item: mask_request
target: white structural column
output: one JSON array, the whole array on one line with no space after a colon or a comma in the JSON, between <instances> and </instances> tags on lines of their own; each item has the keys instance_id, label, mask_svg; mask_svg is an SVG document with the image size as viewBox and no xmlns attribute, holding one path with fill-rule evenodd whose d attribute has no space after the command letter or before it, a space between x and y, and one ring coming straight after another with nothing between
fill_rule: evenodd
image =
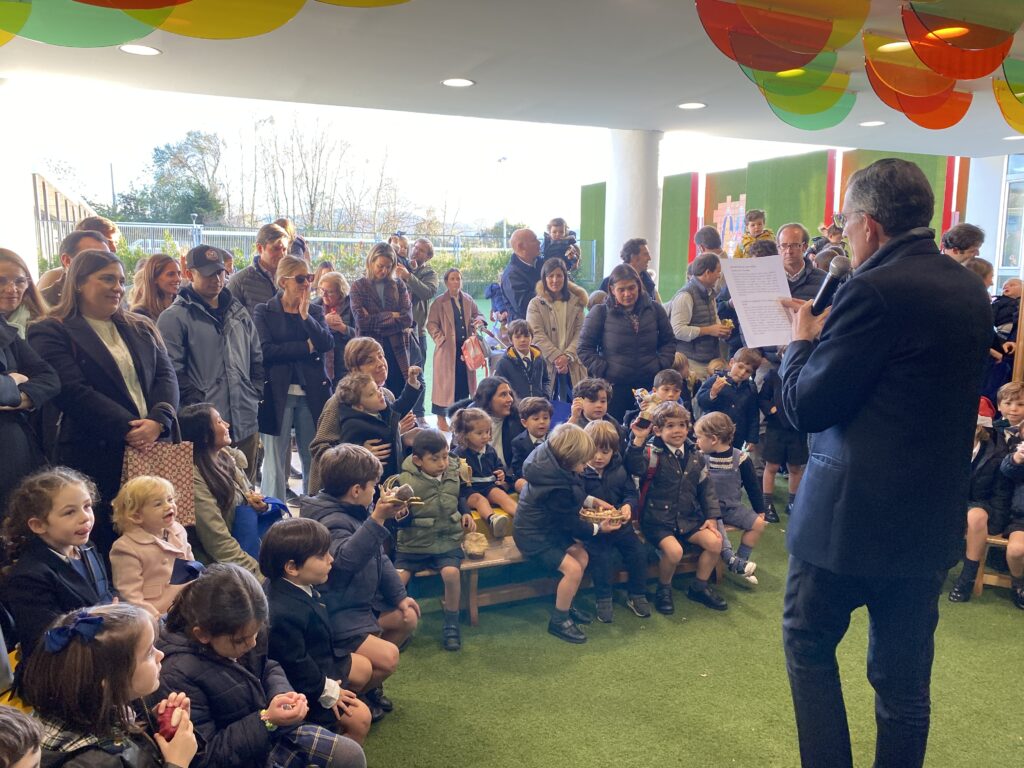
<instances>
[{"instance_id":1,"label":"white structural column","mask_svg":"<svg viewBox=\"0 0 1024 768\"><path fill-rule=\"evenodd\" d=\"M25 109L19 88L8 80L0 79L0 113L6 116L0 123L0 209L3 213L3 233L0 246L14 251L22 257L34 274L38 270L37 247L34 218L34 202L32 182L33 165L32 158L34 154L31 124L33 119L31 112Z\"/></svg>"},{"instance_id":2,"label":"white structural column","mask_svg":"<svg viewBox=\"0 0 1024 768\"><path fill-rule=\"evenodd\" d=\"M610 175L606 191L604 274L608 275L620 261L618 255L623 243L630 238L639 237L647 238L653 258L649 269L658 270L661 217L661 194L659 180L659 157L662 132L638 130L611 130L611 152Z\"/></svg>"},{"instance_id":3,"label":"white structural column","mask_svg":"<svg viewBox=\"0 0 1024 768\"><path fill-rule=\"evenodd\" d=\"M960 221L970 223L980 227L985 233L985 241L981 250L981 257L989 261L998 268L998 256L1002 253L1003 243L1001 242L1003 209L1003 199L1005 187L1006 156L971 158L966 208L966 217L962 211Z\"/></svg>"}]
</instances>

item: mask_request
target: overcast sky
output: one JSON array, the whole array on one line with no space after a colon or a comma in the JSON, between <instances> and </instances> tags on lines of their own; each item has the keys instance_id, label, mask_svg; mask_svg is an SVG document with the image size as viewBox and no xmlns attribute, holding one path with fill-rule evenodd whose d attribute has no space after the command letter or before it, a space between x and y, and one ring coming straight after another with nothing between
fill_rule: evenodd
<instances>
[{"instance_id":1,"label":"overcast sky","mask_svg":"<svg viewBox=\"0 0 1024 768\"><path fill-rule=\"evenodd\" d=\"M607 180L610 135L606 129L258 101L129 89L103 84L103 104L116 106L116 115L108 119L75 120L70 140L66 121L38 121L26 135L27 151L31 151L37 168L44 169L49 161L63 162L75 170L79 188L65 190L89 199L110 200L110 164L118 191L126 191L132 182L144 183L153 147L180 139L190 130L214 131L230 142L247 133L256 121L272 114L286 127L292 114L304 120L318 121L351 145L350 156L375 174L386 154L389 174L399 179L401 196L419 212L431 205L440 210L447 202L449 219L456 210L458 222L494 222L506 216L541 229L551 217L562 216L578 227L580 185ZM716 138L683 132L667 133L661 147L661 175L695 171L705 172L740 167L753 160L814 150L820 147ZM26 82L20 96L39 104L30 114L53 114L54 87L66 91L68 84Z\"/></svg>"}]
</instances>

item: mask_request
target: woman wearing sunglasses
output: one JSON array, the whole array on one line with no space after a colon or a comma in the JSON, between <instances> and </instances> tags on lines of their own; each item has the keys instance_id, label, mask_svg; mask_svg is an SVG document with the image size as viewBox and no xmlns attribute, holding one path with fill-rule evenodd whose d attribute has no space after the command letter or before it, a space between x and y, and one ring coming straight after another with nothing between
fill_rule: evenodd
<instances>
[{"instance_id":1,"label":"woman wearing sunglasses","mask_svg":"<svg viewBox=\"0 0 1024 768\"><path fill-rule=\"evenodd\" d=\"M312 277L305 260L285 255L278 264L276 274L277 294L266 303L255 306L254 321L261 340L264 366L267 378L259 408L259 425L265 450L261 488L264 496L286 499L290 460L290 435L294 427L302 468L305 493L311 464L309 446L323 407L330 394L330 383L325 368L324 357L334 344L321 307L310 304Z\"/></svg>"}]
</instances>

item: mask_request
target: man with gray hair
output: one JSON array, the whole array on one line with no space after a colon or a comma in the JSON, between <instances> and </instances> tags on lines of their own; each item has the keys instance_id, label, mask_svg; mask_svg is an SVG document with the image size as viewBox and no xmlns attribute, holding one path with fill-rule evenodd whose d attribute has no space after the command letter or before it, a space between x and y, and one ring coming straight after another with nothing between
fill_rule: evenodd
<instances>
[{"instance_id":1,"label":"man with gray hair","mask_svg":"<svg viewBox=\"0 0 1024 768\"><path fill-rule=\"evenodd\" d=\"M915 164L890 157L856 172L849 180L842 214L856 272L838 291L830 312L814 317L810 301L784 300L795 311L792 338L781 367L784 412L798 430L813 433L813 451L786 531L790 560L784 603L783 636L803 766L841 768L853 766L848 725L835 652L857 607L866 606L869 619L867 674L876 694L876 768L916 768L924 763L930 720L930 681L939 596L947 571L961 555L982 366L992 338L990 303L980 280L938 251L931 223L935 199L926 177Z\"/></svg>"},{"instance_id":2,"label":"man with gray hair","mask_svg":"<svg viewBox=\"0 0 1024 768\"><path fill-rule=\"evenodd\" d=\"M690 279L678 291L666 307L676 341L678 351L686 355L692 372L702 379L708 376L707 363L721 355L721 341L729 336L733 329L719 321L715 299L716 287L722 273L721 261L713 251L703 253L692 262L689 269Z\"/></svg>"}]
</instances>

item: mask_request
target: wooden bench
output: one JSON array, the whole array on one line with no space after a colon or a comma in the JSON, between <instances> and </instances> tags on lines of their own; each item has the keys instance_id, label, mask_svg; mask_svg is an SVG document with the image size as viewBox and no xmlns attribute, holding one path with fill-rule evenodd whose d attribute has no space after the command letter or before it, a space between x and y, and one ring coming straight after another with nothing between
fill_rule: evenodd
<instances>
[{"instance_id":1,"label":"wooden bench","mask_svg":"<svg viewBox=\"0 0 1024 768\"><path fill-rule=\"evenodd\" d=\"M520 553L511 536L503 539L491 542L483 557L479 559L465 558L461 565L462 589L462 608L468 611L471 626L477 626L479 622L479 608L554 594L560 578L547 576L532 578L522 581L498 584L481 588L479 582L481 570L524 563L528 560ZM696 572L699 551L685 552L676 570L676 574ZM719 583L724 578L724 567L720 559L715 567ZM615 578L615 583L626 583L629 574L621 570ZM438 574L433 569L416 572L415 577L424 577ZM648 578L657 578L657 564L648 569ZM591 582L588 576L580 589L590 586Z\"/></svg>"},{"instance_id":2,"label":"wooden bench","mask_svg":"<svg viewBox=\"0 0 1024 768\"><path fill-rule=\"evenodd\" d=\"M985 585L997 586L1009 589L1012 585L1009 575L995 572L986 572L986 563L989 547L999 547L1005 549L1008 545L1008 539L1001 536L987 536L986 545L979 562L979 567L973 588L973 596L980 596Z\"/></svg>"}]
</instances>

